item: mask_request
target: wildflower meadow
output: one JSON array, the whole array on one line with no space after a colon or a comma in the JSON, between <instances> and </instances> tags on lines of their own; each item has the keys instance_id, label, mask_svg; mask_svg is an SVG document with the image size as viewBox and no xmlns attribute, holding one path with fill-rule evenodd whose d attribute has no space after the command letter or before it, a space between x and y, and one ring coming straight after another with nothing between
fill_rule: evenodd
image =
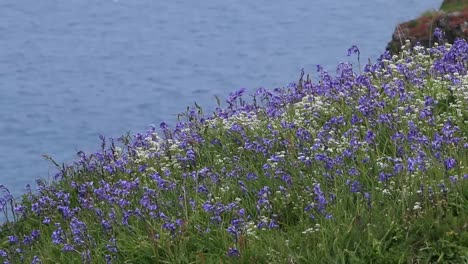
<instances>
[{"instance_id":1,"label":"wildflower meadow","mask_svg":"<svg viewBox=\"0 0 468 264\"><path fill-rule=\"evenodd\" d=\"M315 73L303 74L298 82L272 90L261 88L249 94L243 88L231 93L226 101L218 99L218 106L213 113L207 113L197 104L180 114L173 128L164 122L144 132L115 139L102 137L101 151L93 153L78 152L73 164L58 164L50 157L45 156L58 167L54 179L38 179L35 187L29 186L21 199L14 199L5 185L1 185L0 208L6 218L0 229L0 260L4 263L401 263L468 263L468 43L458 39L454 44L443 43L427 48L407 42L399 55L384 54L374 63L361 61L359 48L352 46L348 52L350 62L338 64L335 72L328 72L318 65Z\"/></svg>"}]
</instances>

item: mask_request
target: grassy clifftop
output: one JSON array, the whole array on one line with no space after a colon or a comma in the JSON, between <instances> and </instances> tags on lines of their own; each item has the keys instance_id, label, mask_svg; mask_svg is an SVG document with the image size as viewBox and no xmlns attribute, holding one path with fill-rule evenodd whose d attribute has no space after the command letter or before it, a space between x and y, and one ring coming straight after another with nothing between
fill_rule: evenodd
<instances>
[{"instance_id":1,"label":"grassy clifftop","mask_svg":"<svg viewBox=\"0 0 468 264\"><path fill-rule=\"evenodd\" d=\"M5 263L430 263L462 263L468 260L468 44L463 39L451 45L447 44L428 49L418 46L412 49L408 42L399 55L383 54L377 62L358 69L350 63L339 63L336 73L330 73L317 66L316 82L301 77L299 83L273 90L259 89L246 98L244 88L231 93L224 106L220 105L212 115L205 115L199 106L188 109L173 129L164 123L143 133L115 140L102 138L102 151L90 154L79 152L75 164L58 166L59 171L54 182L37 181L38 188L25 194L22 201L13 201L6 187L2 186L1 210L10 212L8 221L0 228L0 259ZM354 45L348 52L359 62L359 50Z\"/></svg>"},{"instance_id":2,"label":"grassy clifftop","mask_svg":"<svg viewBox=\"0 0 468 264\"><path fill-rule=\"evenodd\" d=\"M444 0L440 8L440 10L447 12L450 12L461 11L466 8L468 8L468 1L466 0Z\"/></svg>"}]
</instances>

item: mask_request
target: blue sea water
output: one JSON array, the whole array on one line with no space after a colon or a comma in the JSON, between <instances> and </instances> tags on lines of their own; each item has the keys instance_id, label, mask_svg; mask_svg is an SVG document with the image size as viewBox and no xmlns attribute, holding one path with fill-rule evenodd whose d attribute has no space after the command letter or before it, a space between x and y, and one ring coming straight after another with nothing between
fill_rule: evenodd
<instances>
[{"instance_id":1,"label":"blue sea water","mask_svg":"<svg viewBox=\"0 0 468 264\"><path fill-rule=\"evenodd\" d=\"M134 133L146 130L150 124L158 124L163 121L174 124L178 113L195 102L209 110L215 106L214 94L225 99L231 91L245 87L249 93L260 87L272 88L285 86L299 78L301 68L313 73L317 63L332 71L340 61L357 60L346 56L348 47L355 44L361 49L361 60L376 59L383 51L397 23L417 17L425 11L439 7L442 0L343 0L339 1L321 0L274 1L218 0L191 1L187 0L0 0L0 183L9 187L15 197L22 193L26 184L33 184L35 179L52 177L55 172L53 166L41 157L45 152L59 162L71 162L77 150L89 152L99 150L99 135L118 137L127 132Z\"/></svg>"}]
</instances>

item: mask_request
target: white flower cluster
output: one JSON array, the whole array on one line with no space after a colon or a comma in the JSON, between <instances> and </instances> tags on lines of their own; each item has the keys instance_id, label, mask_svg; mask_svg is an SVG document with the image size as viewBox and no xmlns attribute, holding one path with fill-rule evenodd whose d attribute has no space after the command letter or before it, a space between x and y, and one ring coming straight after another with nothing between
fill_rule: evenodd
<instances>
[{"instance_id":1,"label":"white flower cluster","mask_svg":"<svg viewBox=\"0 0 468 264\"><path fill-rule=\"evenodd\" d=\"M222 118L214 118L206 121L206 123L209 127L216 128L221 128L227 130L231 129L232 126L236 124L242 124L245 130L245 128L255 129L259 127L260 123L260 121L257 116L255 112L251 111L252 112L240 112L233 115L227 118L228 119Z\"/></svg>"},{"instance_id":2,"label":"white flower cluster","mask_svg":"<svg viewBox=\"0 0 468 264\"><path fill-rule=\"evenodd\" d=\"M178 155L182 155L186 152L180 147L180 142L176 140L170 139L163 139L158 135L159 134L155 132L145 138L145 140L149 147L139 147L135 149L135 157L133 161L138 164L152 165L157 158L158 163L158 167L162 170L173 168L180 168L180 165L175 157ZM149 166L145 169L150 172L157 171L154 167ZM187 131L189 129L184 129Z\"/></svg>"},{"instance_id":3,"label":"white flower cluster","mask_svg":"<svg viewBox=\"0 0 468 264\"><path fill-rule=\"evenodd\" d=\"M307 234L314 233L320 231L320 224L316 223L318 224L315 224L315 226L307 229L302 232L302 234Z\"/></svg>"}]
</instances>

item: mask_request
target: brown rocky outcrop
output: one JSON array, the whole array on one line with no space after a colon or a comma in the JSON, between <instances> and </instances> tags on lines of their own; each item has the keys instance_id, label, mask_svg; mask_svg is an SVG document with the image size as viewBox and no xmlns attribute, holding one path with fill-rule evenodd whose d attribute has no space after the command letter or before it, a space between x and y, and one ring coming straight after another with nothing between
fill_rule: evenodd
<instances>
[{"instance_id":1,"label":"brown rocky outcrop","mask_svg":"<svg viewBox=\"0 0 468 264\"><path fill-rule=\"evenodd\" d=\"M439 10L429 11L425 13L419 18L397 25L393 34L392 39L388 44L386 49L394 54L400 51L402 45L406 39L410 40L413 45L418 42L425 47L432 47L433 43L438 41L433 34L435 28L440 28L444 33L444 40L451 43L457 38L461 38L468 39L468 0L444 0Z\"/></svg>"}]
</instances>

